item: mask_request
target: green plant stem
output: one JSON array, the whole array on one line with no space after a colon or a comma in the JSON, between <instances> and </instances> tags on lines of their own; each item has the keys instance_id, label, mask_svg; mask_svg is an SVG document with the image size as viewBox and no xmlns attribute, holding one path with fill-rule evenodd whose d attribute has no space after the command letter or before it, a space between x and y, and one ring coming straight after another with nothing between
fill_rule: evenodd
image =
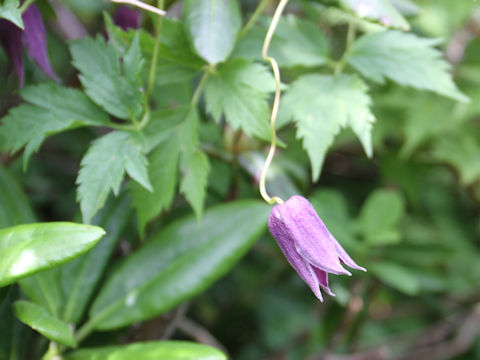
<instances>
[{"instance_id":1,"label":"green plant stem","mask_svg":"<svg viewBox=\"0 0 480 360\"><path fill-rule=\"evenodd\" d=\"M338 74L342 72L347 62L347 60L350 55L353 43L354 43L356 34L356 25L354 21L349 21L348 25L345 50L340 60L336 65L334 72L336 74Z\"/></svg>"},{"instance_id":2,"label":"green plant stem","mask_svg":"<svg viewBox=\"0 0 480 360\"><path fill-rule=\"evenodd\" d=\"M258 5L254 12L239 34L237 38L238 39L242 38L250 29L257 21L259 17L263 12L270 0L261 0Z\"/></svg>"},{"instance_id":3,"label":"green plant stem","mask_svg":"<svg viewBox=\"0 0 480 360\"><path fill-rule=\"evenodd\" d=\"M281 0L276 9L264 40L262 51L262 56L264 60L270 62L273 71L276 87L273 106L270 121L271 142L269 151L260 175L259 190L262 197L267 203L272 204L276 202L279 204L283 204L283 200L276 196L270 197L267 192L265 183L267 174L275 153L277 144L276 133L276 119L277 119L280 102L281 90L281 84L280 73L278 64L274 58L268 56L268 50L273 36L284 9L288 2L288 0Z\"/></svg>"},{"instance_id":4,"label":"green plant stem","mask_svg":"<svg viewBox=\"0 0 480 360\"><path fill-rule=\"evenodd\" d=\"M197 105L204 88L211 74L214 70L214 66L210 65L205 69L205 70L198 84L192 97L191 104L192 107Z\"/></svg>"},{"instance_id":5,"label":"green plant stem","mask_svg":"<svg viewBox=\"0 0 480 360\"><path fill-rule=\"evenodd\" d=\"M35 2L35 0L26 0L20 7L20 9L19 7L21 13L24 13L31 4Z\"/></svg>"},{"instance_id":6,"label":"green plant stem","mask_svg":"<svg viewBox=\"0 0 480 360\"><path fill-rule=\"evenodd\" d=\"M155 35L155 42L154 46L149 74L149 78L148 83L147 92L146 94L148 99L150 97L153 90L155 81L156 73L156 67L157 65L159 48L161 32L163 21L163 16L159 15L156 26ZM164 4L164 0L158 0L157 4L159 9L163 10Z\"/></svg>"}]
</instances>

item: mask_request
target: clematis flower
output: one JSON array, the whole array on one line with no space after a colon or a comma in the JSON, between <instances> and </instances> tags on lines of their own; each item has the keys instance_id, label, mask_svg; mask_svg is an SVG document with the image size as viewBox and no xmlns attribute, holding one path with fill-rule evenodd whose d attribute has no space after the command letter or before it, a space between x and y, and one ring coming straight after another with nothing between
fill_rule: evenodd
<instances>
[{"instance_id":1,"label":"clematis flower","mask_svg":"<svg viewBox=\"0 0 480 360\"><path fill-rule=\"evenodd\" d=\"M139 11L130 8L122 5L117 8L115 12L113 22L117 25L126 31L130 28L134 29L138 29L140 24L140 17L141 15Z\"/></svg>"},{"instance_id":2,"label":"clematis flower","mask_svg":"<svg viewBox=\"0 0 480 360\"><path fill-rule=\"evenodd\" d=\"M39 9L32 3L21 16L24 23L24 30L19 28L8 20L0 19L0 41L18 76L20 88L23 86L24 78L24 70L22 56L22 48L25 46L29 55L50 78L58 80L50 64L47 53L46 42L46 33L43 21Z\"/></svg>"},{"instance_id":3,"label":"clematis flower","mask_svg":"<svg viewBox=\"0 0 480 360\"><path fill-rule=\"evenodd\" d=\"M320 287L328 294L334 296L328 285L328 273L352 275L342 265L342 263L354 269L366 271L363 267L357 265L328 230L308 200L300 196L293 196L284 203L274 207L270 215L268 224L270 232L276 240L283 253L291 265L319 299L323 301Z\"/></svg>"}]
</instances>

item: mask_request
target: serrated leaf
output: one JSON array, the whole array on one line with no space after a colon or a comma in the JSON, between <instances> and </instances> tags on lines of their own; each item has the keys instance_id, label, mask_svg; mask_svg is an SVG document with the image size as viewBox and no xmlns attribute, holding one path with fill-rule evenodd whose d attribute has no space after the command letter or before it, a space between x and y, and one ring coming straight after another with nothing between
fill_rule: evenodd
<instances>
[{"instance_id":1,"label":"serrated leaf","mask_svg":"<svg viewBox=\"0 0 480 360\"><path fill-rule=\"evenodd\" d=\"M205 88L205 97L208 112L218 121L223 113L226 119L234 129L241 129L249 136L255 136L265 139L269 139L270 135L268 122L269 116L269 108L267 100L269 96L269 92L274 90L273 78L263 65L257 64L245 59L234 59L221 66L209 79Z\"/></svg>"},{"instance_id":2,"label":"serrated leaf","mask_svg":"<svg viewBox=\"0 0 480 360\"><path fill-rule=\"evenodd\" d=\"M396 243L401 240L401 235L397 227L398 223L404 215L405 209L405 203L403 198L397 191L380 189L370 194L363 206L357 220L357 230L362 236L367 244L376 245L384 245Z\"/></svg>"},{"instance_id":3,"label":"serrated leaf","mask_svg":"<svg viewBox=\"0 0 480 360\"><path fill-rule=\"evenodd\" d=\"M7 116L3 117L0 129L0 136L4 139L2 147L5 151L9 150L15 152L26 145L24 157L24 168L31 154L37 150L47 136L75 127L91 125L96 126L103 126L108 124L109 118L102 110L89 100L87 96L79 90L67 88L57 84L46 83L27 87L21 93L22 97L31 104L20 105L11 109Z\"/></svg>"},{"instance_id":4,"label":"serrated leaf","mask_svg":"<svg viewBox=\"0 0 480 360\"><path fill-rule=\"evenodd\" d=\"M78 323L85 311L102 275L114 249L123 230L129 223L128 219L131 214L130 200L125 196L121 196L111 200L103 210L95 217L93 222L105 229L106 234L93 249L80 257L60 267L60 279L61 289L65 295L64 308L61 318L68 323Z\"/></svg>"},{"instance_id":5,"label":"serrated leaf","mask_svg":"<svg viewBox=\"0 0 480 360\"><path fill-rule=\"evenodd\" d=\"M144 360L157 360L161 359L170 360L227 360L227 358L222 352L217 349L201 344L183 341L154 341L150 342L140 342L128 345L113 346L98 348L82 349L66 355L66 360L96 360L100 359L123 360L139 359Z\"/></svg>"},{"instance_id":6,"label":"serrated leaf","mask_svg":"<svg viewBox=\"0 0 480 360\"><path fill-rule=\"evenodd\" d=\"M121 183L126 172L136 181L151 192L152 187L148 177L148 173L147 166L148 162L135 138L130 133L114 131L94 141L88 150L81 163L81 168L77 180L78 187L77 192L77 199L80 203L84 222L88 223L98 210L103 206L111 189L116 196L119 191Z\"/></svg>"},{"instance_id":7,"label":"serrated leaf","mask_svg":"<svg viewBox=\"0 0 480 360\"><path fill-rule=\"evenodd\" d=\"M137 215L140 231L143 234L146 224L163 210L170 206L174 198L177 181L178 164L180 149L178 137L168 132L173 136L161 143L152 153L149 157L149 176L153 188L153 192L148 191L139 185L132 183L130 188L132 199L132 205L137 211Z\"/></svg>"},{"instance_id":8,"label":"serrated leaf","mask_svg":"<svg viewBox=\"0 0 480 360\"><path fill-rule=\"evenodd\" d=\"M353 11L357 15L362 18L378 21L384 25L402 29L403 30L409 30L410 26L403 16L401 14L392 4L390 0L340 0L340 3L345 7Z\"/></svg>"},{"instance_id":9,"label":"serrated leaf","mask_svg":"<svg viewBox=\"0 0 480 360\"><path fill-rule=\"evenodd\" d=\"M8 285L21 278L66 262L84 253L94 246L105 232L100 227L62 222L54 222L52 223L37 223L6 228L0 230L0 249L2 256L2 261L0 265L0 286Z\"/></svg>"},{"instance_id":10,"label":"serrated leaf","mask_svg":"<svg viewBox=\"0 0 480 360\"><path fill-rule=\"evenodd\" d=\"M367 155L372 156L371 131L375 119L370 109L371 100L367 92L368 88L364 82L358 77L346 74L334 76L310 74L302 76L291 84L283 98L280 112L284 113L285 119L293 118L297 125L297 136L303 138L303 145L309 155L312 166L312 180L317 180L320 174L321 167L328 149L341 128L349 126L361 141Z\"/></svg>"},{"instance_id":11,"label":"serrated leaf","mask_svg":"<svg viewBox=\"0 0 480 360\"><path fill-rule=\"evenodd\" d=\"M0 18L2 18L10 21L19 27L19 28L24 29L24 26L20 9L20 0L4 0L0 7Z\"/></svg>"},{"instance_id":12,"label":"serrated leaf","mask_svg":"<svg viewBox=\"0 0 480 360\"><path fill-rule=\"evenodd\" d=\"M97 104L111 114L122 119L138 118L141 114L145 95L142 86L141 80L138 75L143 63L139 50L138 37L134 40L123 61L114 45L107 43L100 37L95 40L91 38L77 40L71 43L70 50L73 60L73 64L81 73L79 77L88 96Z\"/></svg>"},{"instance_id":13,"label":"serrated leaf","mask_svg":"<svg viewBox=\"0 0 480 360\"><path fill-rule=\"evenodd\" d=\"M208 177L210 166L208 158L204 153L197 149L190 151L184 152L181 157L181 167L182 175L180 185L180 192L185 195L185 197L192 207L197 217L200 218L202 214L206 193Z\"/></svg>"},{"instance_id":14,"label":"serrated leaf","mask_svg":"<svg viewBox=\"0 0 480 360\"><path fill-rule=\"evenodd\" d=\"M183 8L183 13L184 25L192 46L200 57L212 65L226 60L232 51L235 44L236 38L241 26L241 16L239 6L236 0L224 0L220 1L202 0L185 0Z\"/></svg>"},{"instance_id":15,"label":"serrated leaf","mask_svg":"<svg viewBox=\"0 0 480 360\"><path fill-rule=\"evenodd\" d=\"M411 86L421 90L427 90L467 103L470 99L457 89L449 73L450 65L442 58L442 54L435 47L440 42L436 39L421 38L413 34L396 31L383 31L364 35L355 42L351 53L348 58L348 62L366 78L379 83L384 83L386 78L405 86Z\"/></svg>"},{"instance_id":16,"label":"serrated leaf","mask_svg":"<svg viewBox=\"0 0 480 360\"><path fill-rule=\"evenodd\" d=\"M26 197L18 184L6 168L5 169L0 163L0 228L11 226L22 223L35 222L35 217Z\"/></svg>"},{"instance_id":17,"label":"serrated leaf","mask_svg":"<svg viewBox=\"0 0 480 360\"><path fill-rule=\"evenodd\" d=\"M322 65L326 63L328 50L328 41L325 35L315 23L292 15L288 15L281 18L271 42L269 50L269 56L275 58L280 67L291 67L298 66L313 67ZM269 19L262 19L261 26L252 28L245 36L241 38L235 48L234 56L258 60L262 60L262 49L264 40L269 24Z\"/></svg>"},{"instance_id":18,"label":"serrated leaf","mask_svg":"<svg viewBox=\"0 0 480 360\"><path fill-rule=\"evenodd\" d=\"M21 300L14 303L14 312L18 319L43 335L49 339L58 343L72 347L77 345L72 332L67 323L64 322L59 319L52 316L42 307L36 304L26 301Z\"/></svg>"},{"instance_id":19,"label":"serrated leaf","mask_svg":"<svg viewBox=\"0 0 480 360\"><path fill-rule=\"evenodd\" d=\"M244 200L218 206L207 210L200 223L194 216L186 217L170 225L144 243L142 248L128 257L112 274L95 300L90 312L90 321L94 324L96 329L103 330L117 328L157 316L200 293L233 267L236 262L241 258L253 243L265 230L270 207L258 201Z\"/></svg>"}]
</instances>

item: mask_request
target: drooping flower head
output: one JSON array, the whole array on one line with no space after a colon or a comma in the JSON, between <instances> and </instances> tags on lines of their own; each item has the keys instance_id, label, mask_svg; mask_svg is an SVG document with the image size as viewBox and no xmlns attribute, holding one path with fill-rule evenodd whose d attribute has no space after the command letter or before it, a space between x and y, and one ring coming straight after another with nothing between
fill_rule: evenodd
<instances>
[{"instance_id":1,"label":"drooping flower head","mask_svg":"<svg viewBox=\"0 0 480 360\"><path fill-rule=\"evenodd\" d=\"M138 29L140 25L140 21L141 13L138 11L127 6L121 5L116 9L113 20L115 24L122 28L123 30L134 29Z\"/></svg>"},{"instance_id":2,"label":"drooping flower head","mask_svg":"<svg viewBox=\"0 0 480 360\"><path fill-rule=\"evenodd\" d=\"M0 42L4 48L7 55L11 62L18 77L20 87L23 87L24 75L24 70L22 56L22 48L25 46L29 55L48 76L55 80L58 80L50 64L47 53L46 40L46 33L42 17L40 12L36 5L31 4L22 15L22 19L24 24L24 31L9 21L4 19L0 19Z\"/></svg>"},{"instance_id":3,"label":"drooping flower head","mask_svg":"<svg viewBox=\"0 0 480 360\"><path fill-rule=\"evenodd\" d=\"M277 241L280 248L291 265L319 299L323 301L320 287L328 294L334 296L328 285L328 273L352 275L342 265L342 263L354 269L366 271L363 267L357 265L328 230L308 200L300 196L293 196L284 203L274 207L270 215L268 224L270 232Z\"/></svg>"}]
</instances>

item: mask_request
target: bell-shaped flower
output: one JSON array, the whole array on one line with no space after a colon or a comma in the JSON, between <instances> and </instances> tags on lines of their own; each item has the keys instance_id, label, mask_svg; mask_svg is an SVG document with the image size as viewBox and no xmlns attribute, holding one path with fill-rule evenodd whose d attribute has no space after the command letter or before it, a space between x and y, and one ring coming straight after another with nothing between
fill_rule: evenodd
<instances>
[{"instance_id":1,"label":"bell-shaped flower","mask_svg":"<svg viewBox=\"0 0 480 360\"><path fill-rule=\"evenodd\" d=\"M140 25L140 21L141 13L138 11L129 7L121 5L116 9L113 20L116 25L120 27L125 31L129 29L138 29Z\"/></svg>"},{"instance_id":2,"label":"bell-shaped flower","mask_svg":"<svg viewBox=\"0 0 480 360\"><path fill-rule=\"evenodd\" d=\"M363 267L357 265L328 230L308 200L300 196L293 196L284 203L274 207L270 215L268 224L270 232L277 241L280 248L291 265L319 299L323 301L320 287L328 294L334 296L328 285L328 273L352 275L341 265L344 264L354 269L366 271Z\"/></svg>"},{"instance_id":3,"label":"bell-shaped flower","mask_svg":"<svg viewBox=\"0 0 480 360\"><path fill-rule=\"evenodd\" d=\"M21 16L24 24L24 31L9 21L4 19L0 19L0 41L18 77L20 87L23 87L24 77L24 70L22 56L22 47L26 47L29 57L34 60L43 71L53 79L58 80L50 64L47 53L46 40L46 33L42 17L38 8L32 3Z\"/></svg>"}]
</instances>

